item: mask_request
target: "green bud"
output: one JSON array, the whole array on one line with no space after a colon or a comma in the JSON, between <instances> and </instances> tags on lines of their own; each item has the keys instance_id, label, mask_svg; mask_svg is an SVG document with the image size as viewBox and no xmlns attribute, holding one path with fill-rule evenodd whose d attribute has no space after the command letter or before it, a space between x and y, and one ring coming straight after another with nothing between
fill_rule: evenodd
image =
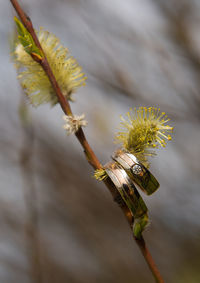
<instances>
[{"instance_id":1,"label":"green bud","mask_svg":"<svg viewBox=\"0 0 200 283\"><path fill-rule=\"evenodd\" d=\"M134 236L138 239L140 239L142 235L142 233L147 225L148 223L148 215L146 214L144 215L139 218L135 219L135 221L133 227L133 232Z\"/></svg>"},{"instance_id":2,"label":"green bud","mask_svg":"<svg viewBox=\"0 0 200 283\"><path fill-rule=\"evenodd\" d=\"M18 38L20 42L24 48L24 49L30 56L33 53L37 55L40 58L44 57L43 56L41 51L36 45L31 35L24 26L20 20L16 17L14 17L14 20L16 24L18 33Z\"/></svg>"}]
</instances>

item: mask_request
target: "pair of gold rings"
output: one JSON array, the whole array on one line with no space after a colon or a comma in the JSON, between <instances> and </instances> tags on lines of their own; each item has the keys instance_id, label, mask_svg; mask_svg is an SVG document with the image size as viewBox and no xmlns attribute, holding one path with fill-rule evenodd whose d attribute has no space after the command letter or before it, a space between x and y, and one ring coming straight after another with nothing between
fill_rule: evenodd
<instances>
[{"instance_id":1,"label":"pair of gold rings","mask_svg":"<svg viewBox=\"0 0 200 283\"><path fill-rule=\"evenodd\" d=\"M132 213L134 218L139 218L146 214L147 214L147 208L144 202L137 189L141 189L145 194L150 195L155 192L159 188L159 184L157 180L145 166L132 154L122 149L118 149L112 156L113 161L109 162L104 167L107 174L110 178L114 184L120 194L120 195Z\"/></svg>"}]
</instances>

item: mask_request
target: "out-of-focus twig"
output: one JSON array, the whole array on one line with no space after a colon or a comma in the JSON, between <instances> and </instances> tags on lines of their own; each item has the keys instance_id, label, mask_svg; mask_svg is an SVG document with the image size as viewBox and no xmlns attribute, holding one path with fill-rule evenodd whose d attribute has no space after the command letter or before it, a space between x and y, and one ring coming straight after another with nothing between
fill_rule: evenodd
<instances>
[{"instance_id":1,"label":"out-of-focus twig","mask_svg":"<svg viewBox=\"0 0 200 283\"><path fill-rule=\"evenodd\" d=\"M20 105L19 112L20 110L20 116L24 132L24 143L21 150L20 155L20 161L22 172L23 179L24 183L24 197L26 209L26 221L25 226L27 242L27 250L28 254L31 264L31 278L34 283L42 283L42 272L40 264L40 258L39 235L38 224L37 201L36 193L34 185L32 165L34 134L33 129L28 117L27 112L27 106L22 98Z\"/></svg>"},{"instance_id":2,"label":"out-of-focus twig","mask_svg":"<svg viewBox=\"0 0 200 283\"><path fill-rule=\"evenodd\" d=\"M190 2L186 1L175 1L176 7L176 9L170 9L167 4L166 1L158 0L157 1L157 2L163 14L168 20L170 33L174 40L182 49L193 65L194 68L200 77L200 57L198 53L195 49L194 47L194 43L191 36L189 27L188 22L189 15L192 13L192 7Z\"/></svg>"},{"instance_id":3,"label":"out-of-focus twig","mask_svg":"<svg viewBox=\"0 0 200 283\"><path fill-rule=\"evenodd\" d=\"M199 93L200 89L200 56L194 45L194 41L193 41L189 23L189 19L192 18L194 9L191 2L183 0L179 1L173 1L173 6L166 1L160 0L156 0L163 14L168 21L169 28L170 34L174 42L181 48L185 55L189 60L194 71L196 81L197 91L191 90L188 97L181 95L181 97L185 102L190 110L194 115L189 115L188 118L192 119L196 118L199 119L199 110L200 102L199 98L196 93ZM172 9L171 7L176 7Z\"/></svg>"}]
</instances>

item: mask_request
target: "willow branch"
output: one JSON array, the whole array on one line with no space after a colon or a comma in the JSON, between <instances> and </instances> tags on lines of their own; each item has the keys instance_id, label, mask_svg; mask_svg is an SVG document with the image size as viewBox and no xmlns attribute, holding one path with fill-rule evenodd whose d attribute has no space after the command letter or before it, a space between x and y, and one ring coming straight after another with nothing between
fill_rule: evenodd
<instances>
[{"instance_id":1,"label":"willow branch","mask_svg":"<svg viewBox=\"0 0 200 283\"><path fill-rule=\"evenodd\" d=\"M66 115L73 115L69 102L65 98L57 82L49 64L35 32L30 18L26 15L19 4L17 0L10 0L17 13L23 24L31 35L37 47L41 50L44 55L40 60L37 56L32 56L34 60L38 62L41 66L45 72L49 79L56 94L61 107L63 111ZM101 169L101 164L89 144L81 127L79 130L75 134L80 143L83 148L88 161L94 169ZM159 271L151 255L146 246L145 242L143 238L137 239L134 237L154 277L156 282L163 283L164 281L161 276ZM132 215L127 207L123 201L119 205L123 212L132 230L133 220ZM104 182L108 189L111 193L115 201L117 199L118 193L115 187L109 178L104 181Z\"/></svg>"}]
</instances>

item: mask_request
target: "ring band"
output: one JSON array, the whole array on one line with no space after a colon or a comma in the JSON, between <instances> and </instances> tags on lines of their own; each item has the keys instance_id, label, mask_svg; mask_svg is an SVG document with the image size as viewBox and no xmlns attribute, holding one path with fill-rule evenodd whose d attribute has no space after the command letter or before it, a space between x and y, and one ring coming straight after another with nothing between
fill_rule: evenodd
<instances>
[{"instance_id":1,"label":"ring band","mask_svg":"<svg viewBox=\"0 0 200 283\"><path fill-rule=\"evenodd\" d=\"M114 184L121 196L124 201L132 213L134 217L134 218L138 218L147 213L147 208L142 198L138 192L133 182L129 177L123 168L118 163L114 162L108 162L104 167L105 170L108 175Z\"/></svg>"},{"instance_id":2,"label":"ring band","mask_svg":"<svg viewBox=\"0 0 200 283\"><path fill-rule=\"evenodd\" d=\"M157 180L145 166L139 162L139 160L132 154L125 151L121 149L119 149L112 155L112 159L122 166L125 169L129 176L136 184L142 191L148 195L150 195L156 191L159 187L159 184Z\"/></svg>"}]
</instances>

